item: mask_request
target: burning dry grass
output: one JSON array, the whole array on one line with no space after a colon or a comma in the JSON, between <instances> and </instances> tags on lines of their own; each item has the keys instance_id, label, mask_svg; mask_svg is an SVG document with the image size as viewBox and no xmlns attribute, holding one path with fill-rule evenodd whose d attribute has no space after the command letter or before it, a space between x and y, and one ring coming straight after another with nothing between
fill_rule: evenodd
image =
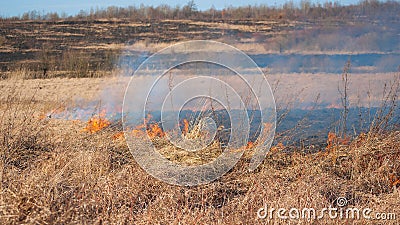
<instances>
[{"instance_id":1,"label":"burning dry grass","mask_svg":"<svg viewBox=\"0 0 400 225\"><path fill-rule=\"evenodd\" d=\"M112 123L104 117L106 117L106 113L104 112L103 112L98 115L96 115L92 117L87 121L87 125L86 126L83 130L88 132L91 133L95 133L107 127Z\"/></svg>"},{"instance_id":2,"label":"burning dry grass","mask_svg":"<svg viewBox=\"0 0 400 225\"><path fill-rule=\"evenodd\" d=\"M233 224L239 221L246 224L261 222L256 220L256 211L265 204L277 207L314 207L319 209L335 204L335 200L340 196L346 196L351 206L372 208L376 211L399 213L399 195L392 177L398 177L400 152L398 151L400 133L396 132L375 136L357 138L349 146L337 146L336 150L312 154L305 154L301 152L286 153L282 151L271 152L261 167L255 172L251 173L246 170L247 162L246 158L232 171L221 179L208 185L189 188L168 185L149 176L131 159L124 143L111 141L114 131L105 129L93 134L83 133L78 129L85 124L70 125L69 135L56 145L33 158L23 152L18 153L27 157L27 166L23 168L2 161L2 203L0 220L2 224L13 223L122 223L149 224L167 223L200 224L210 224L214 223ZM321 224L329 224L336 221L324 219ZM344 220L340 222L352 222L352 220Z\"/></svg>"},{"instance_id":3,"label":"burning dry grass","mask_svg":"<svg viewBox=\"0 0 400 225\"><path fill-rule=\"evenodd\" d=\"M222 178L210 184L194 187L181 187L168 185L152 177L139 167L132 158L124 141L121 131L109 121L91 118L90 127L96 127L94 132L83 130L89 123L50 119L38 116L41 108L39 103L33 98L29 101L12 92L1 104L1 116L0 138L1 160L0 224L188 224L255 224L268 222L257 218L257 210L265 205L276 208L283 207L310 208L321 209L331 205L335 207L337 197L347 197L349 207L370 208L377 212L385 212L396 213L396 220L383 221L388 224L398 224L400 213L400 148L400 131L392 131L378 132L372 128L368 133L360 135L353 140L343 141L332 133L327 138L327 148L315 153L305 153L302 148L286 152L286 146L280 143L272 147L262 165L255 172L248 172L247 168L250 157L247 151L237 166ZM209 149L211 154L200 159L193 155L181 155L179 149L171 149L161 135L154 135L154 142L170 160L183 163L200 163L213 158L220 148L217 144L214 149ZM325 218L321 220L301 220L305 223L327 224L342 223L374 224L377 221L344 219L332 220ZM183 122L184 135L191 135L190 127ZM270 223L285 223L290 222L276 219ZM150 126L146 132L155 130ZM176 150L176 154L170 154Z\"/></svg>"},{"instance_id":4,"label":"burning dry grass","mask_svg":"<svg viewBox=\"0 0 400 225\"><path fill-rule=\"evenodd\" d=\"M123 141L117 141L112 137L119 132L108 127L95 132L82 132L82 128L88 124L65 121L42 120L35 117L14 117L13 121L3 119L16 109L14 104L3 116L1 147L2 151L2 164L0 224L26 223L30 224L90 223L180 224L234 224L238 222L249 224L266 222L256 218L258 209L266 204L272 207L312 207L319 209L336 204L335 200L340 196L348 198L350 206L371 208L375 211L400 213L398 206L400 202L398 186L400 174L400 132L391 132L380 134L369 133L360 136L348 144L333 143L328 150L312 154L306 154L301 151L285 152L282 144L275 146L259 169L254 172L247 172L248 155L231 171L224 177L210 184L192 188L171 186L155 179L142 170L131 158L127 147ZM356 222L373 225L373 221L340 220L339 224ZM30 106L18 109L22 116L29 114ZM326 219L318 221L322 224L330 224L338 221ZM396 225L398 220L388 222ZM281 223L286 221L275 220L274 222ZM158 143L164 139L158 137Z\"/></svg>"}]
</instances>

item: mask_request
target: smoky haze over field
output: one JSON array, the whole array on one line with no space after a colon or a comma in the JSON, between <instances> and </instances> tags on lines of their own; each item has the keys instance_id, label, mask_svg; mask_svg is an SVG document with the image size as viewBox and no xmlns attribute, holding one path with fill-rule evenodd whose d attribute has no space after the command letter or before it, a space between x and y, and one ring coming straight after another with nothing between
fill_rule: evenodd
<instances>
[{"instance_id":1,"label":"smoky haze over field","mask_svg":"<svg viewBox=\"0 0 400 225\"><path fill-rule=\"evenodd\" d=\"M349 60L349 107L355 109L360 108L379 107L387 86L396 75L400 64L399 19L398 15L400 4L396 2L386 2L364 1L352 6L342 6L336 3L316 4L304 0L299 6L288 3L279 7L254 6L244 7L230 7L223 10L213 9L200 11L191 2L179 8L165 7L112 7L81 12L73 16L64 16L56 14L44 14L34 11L24 14L19 18L5 18L1 19L0 54L1 78L9 78L16 70L23 78L90 77L106 77L112 74L113 80L104 81L97 96L86 103L87 99L78 98L79 106L71 109L75 112L67 117L76 119L78 113L84 121L100 108L105 108L109 116L120 111L124 92L127 82L139 65L151 55L161 49L181 41L205 39L218 41L229 44L247 53L265 73L273 89L278 106L282 108L288 107L306 111L312 109L333 109L326 121L334 121L343 107L339 90L344 67ZM299 121L297 114L291 114L293 121ZM68 112L63 112L58 117L67 116ZM151 74L153 68L147 68Z\"/></svg>"}]
</instances>

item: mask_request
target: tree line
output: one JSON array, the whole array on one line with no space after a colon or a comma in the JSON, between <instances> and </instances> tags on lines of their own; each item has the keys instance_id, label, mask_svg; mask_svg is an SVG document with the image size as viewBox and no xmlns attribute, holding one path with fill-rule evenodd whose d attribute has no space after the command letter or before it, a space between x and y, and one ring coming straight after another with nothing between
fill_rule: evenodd
<instances>
[{"instance_id":1,"label":"tree line","mask_svg":"<svg viewBox=\"0 0 400 225\"><path fill-rule=\"evenodd\" d=\"M391 0L384 1L372 0L365 0L353 5L341 5L338 1L321 3L314 3L309 0L303 0L296 5L292 0L280 6L254 5L235 7L227 7L223 9L216 9L214 6L206 10L198 10L196 3L192 0L183 6L171 6L163 4L158 6L146 6L142 4L138 7L134 6L122 7L111 6L106 8L93 8L88 11L82 10L75 15L60 14L56 12L44 13L35 10L24 13L20 16L1 18L4 20L42 20L46 21L67 20L88 20L111 19L124 19L134 21L149 21L171 19L175 20L186 19L207 21L230 20L254 20L277 19L304 20L327 19L346 20L353 19L386 19L399 20L398 16L400 11L400 2Z\"/></svg>"}]
</instances>

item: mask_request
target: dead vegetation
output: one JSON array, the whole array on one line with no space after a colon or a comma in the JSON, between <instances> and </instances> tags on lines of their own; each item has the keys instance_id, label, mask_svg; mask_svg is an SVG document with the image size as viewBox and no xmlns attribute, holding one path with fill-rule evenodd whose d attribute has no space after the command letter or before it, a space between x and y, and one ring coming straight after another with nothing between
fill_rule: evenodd
<instances>
[{"instance_id":1,"label":"dead vegetation","mask_svg":"<svg viewBox=\"0 0 400 225\"><path fill-rule=\"evenodd\" d=\"M120 124L107 120L100 112L87 121L53 119L49 113L65 107L66 102L72 101L71 92L78 93L81 99L86 100L99 90L105 76L110 74L118 53L125 44L133 44L136 49L154 51L181 40L202 39L222 40L228 44L235 36L241 49L252 51L287 52L300 41L309 39L309 34L289 36L292 31L314 25L310 21L294 22L289 20L308 13L287 6L283 11L275 12L274 17L258 22L236 19L225 21L221 10L214 21L163 19L139 21L111 18L97 18L61 19L55 16L52 20L1 20L0 28L0 88L2 95L0 99L0 224L266 224L296 223L315 224L376 224L375 220L337 219L266 220L257 218L257 211L266 204L271 207L322 208L337 206L338 197L346 197L349 207L370 208L375 212L396 213L395 220L382 221L386 224L398 224L400 220L400 129L397 111L398 107L399 79L389 84L380 97L370 96L372 100L380 99L382 103L369 130L350 137L346 134L346 112L338 123L342 126L326 134L326 146L307 145L297 146L287 145L287 140L301 132L296 125L293 130L299 133L282 132L279 141L273 145L262 164L253 172L247 171L252 144L248 143L248 149L239 163L223 177L209 184L195 187L182 187L168 185L147 174L134 160L125 142ZM200 156L171 148L159 131L159 127L153 126L155 145L163 148L159 152L172 161L196 165L212 160L221 150L217 143ZM330 84L336 81L326 78L318 78L316 74L299 76L294 74L287 77L288 87L294 89L299 78L318 84L320 89L308 90L313 93L327 90L320 80ZM315 33L318 40L331 44L330 50L339 45L336 36L320 36ZM346 81L343 91L343 104L347 106L348 88ZM25 79L36 79L31 86L17 85ZM362 40L365 45L380 39L367 37ZM290 110L292 102L286 102L280 110ZM365 9L372 8L374 1L364 1ZM336 7L314 7L322 12ZM341 28L342 23L332 20L331 25ZM375 74L374 81L382 81L384 76ZM389 8L391 4L398 6L394 1L382 5ZM246 7L235 10L245 15ZM226 16L235 18L233 12L226 11ZM62 89L72 85L74 89ZM259 12L250 7L252 13Z\"/></svg>"},{"instance_id":2,"label":"dead vegetation","mask_svg":"<svg viewBox=\"0 0 400 225\"><path fill-rule=\"evenodd\" d=\"M96 123L50 119L39 115L43 108L57 106L42 106L50 103L36 101L34 92L29 99L17 92L8 92L8 98L2 98L0 135L1 162L0 224L80 224L84 223L97 224L133 223L139 224L235 224L239 222L245 224L265 223L265 220L257 219L257 210L267 204L272 207L313 207L317 209L335 205L338 197L346 197L349 207L370 208L377 212L397 213L397 220L388 220L386 224L398 224L400 213L399 207L400 201L400 132L392 127L388 129L383 122L392 116L388 110L384 110L376 116L375 128L359 135L353 139L345 140L341 136L329 135L326 148L311 154L300 148L289 151L280 143L272 147L262 165L255 172L248 172L248 153L228 174L211 184L194 187L181 187L168 185L150 176L134 162L122 135L117 135L122 131L109 123L89 132L88 127ZM306 223L316 222L320 224L346 223L373 224L377 221L363 219L359 220L350 219L332 220L326 218L319 220L302 220ZM392 107L398 90L391 86L386 93L386 103L382 107ZM272 223L284 223L289 221L274 219ZM178 156L171 160L182 160Z\"/></svg>"}]
</instances>

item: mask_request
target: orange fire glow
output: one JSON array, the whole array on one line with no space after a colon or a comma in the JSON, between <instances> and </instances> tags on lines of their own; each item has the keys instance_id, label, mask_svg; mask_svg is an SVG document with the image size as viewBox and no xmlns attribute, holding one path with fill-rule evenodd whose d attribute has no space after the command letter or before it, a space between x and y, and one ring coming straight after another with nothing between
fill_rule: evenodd
<instances>
[{"instance_id":1,"label":"orange fire glow","mask_svg":"<svg viewBox=\"0 0 400 225\"><path fill-rule=\"evenodd\" d=\"M138 137L143 137L147 134L150 138L163 137L165 136L165 133L160 126L156 123L149 124L149 122L152 117L149 113L145 118L144 123L145 124L141 124L135 127L131 132L133 136Z\"/></svg>"},{"instance_id":2,"label":"orange fire glow","mask_svg":"<svg viewBox=\"0 0 400 225\"><path fill-rule=\"evenodd\" d=\"M254 148L254 143L250 141L247 143L246 149L250 149Z\"/></svg>"},{"instance_id":3,"label":"orange fire glow","mask_svg":"<svg viewBox=\"0 0 400 225\"><path fill-rule=\"evenodd\" d=\"M345 135L343 138L339 137L333 132L329 132L328 135L327 141L327 145L326 149L330 149L335 146L335 144L343 145L347 145L350 144L351 140L349 136Z\"/></svg>"},{"instance_id":4,"label":"orange fire glow","mask_svg":"<svg viewBox=\"0 0 400 225\"><path fill-rule=\"evenodd\" d=\"M330 149L334 144L336 142L337 138L336 134L333 132L329 132L328 134L327 145L326 149Z\"/></svg>"},{"instance_id":5,"label":"orange fire glow","mask_svg":"<svg viewBox=\"0 0 400 225\"><path fill-rule=\"evenodd\" d=\"M394 174L391 174L389 177L390 182L392 187L397 187L397 185L400 185L400 177L398 177Z\"/></svg>"},{"instance_id":6,"label":"orange fire glow","mask_svg":"<svg viewBox=\"0 0 400 225\"><path fill-rule=\"evenodd\" d=\"M91 133L95 133L107 127L111 124L111 122L105 118L106 114L105 110L104 110L99 113L99 114L92 117L88 120L86 126L83 130L88 132Z\"/></svg>"},{"instance_id":7,"label":"orange fire glow","mask_svg":"<svg viewBox=\"0 0 400 225\"><path fill-rule=\"evenodd\" d=\"M184 119L183 122L184 126L183 131L183 135L186 135L188 133L189 129L189 123L187 119Z\"/></svg>"},{"instance_id":8,"label":"orange fire glow","mask_svg":"<svg viewBox=\"0 0 400 225\"><path fill-rule=\"evenodd\" d=\"M285 145L281 142L278 142L276 146L272 146L270 150L272 151L270 152L277 152L281 151L285 149Z\"/></svg>"},{"instance_id":9,"label":"orange fire glow","mask_svg":"<svg viewBox=\"0 0 400 225\"><path fill-rule=\"evenodd\" d=\"M86 128L85 126L84 131L86 131L90 133L95 133L107 127L112 123L105 118L100 116L95 116L97 117L93 117L88 120L87 123Z\"/></svg>"},{"instance_id":10,"label":"orange fire glow","mask_svg":"<svg viewBox=\"0 0 400 225\"><path fill-rule=\"evenodd\" d=\"M160 137L164 137L165 135L165 134L162 129L161 129L157 123L153 124L150 124L148 130L147 128L147 133L150 138Z\"/></svg>"},{"instance_id":11,"label":"orange fire glow","mask_svg":"<svg viewBox=\"0 0 400 225\"><path fill-rule=\"evenodd\" d=\"M47 118L47 115L43 113L42 113L38 115L38 119L41 120L43 120Z\"/></svg>"}]
</instances>

